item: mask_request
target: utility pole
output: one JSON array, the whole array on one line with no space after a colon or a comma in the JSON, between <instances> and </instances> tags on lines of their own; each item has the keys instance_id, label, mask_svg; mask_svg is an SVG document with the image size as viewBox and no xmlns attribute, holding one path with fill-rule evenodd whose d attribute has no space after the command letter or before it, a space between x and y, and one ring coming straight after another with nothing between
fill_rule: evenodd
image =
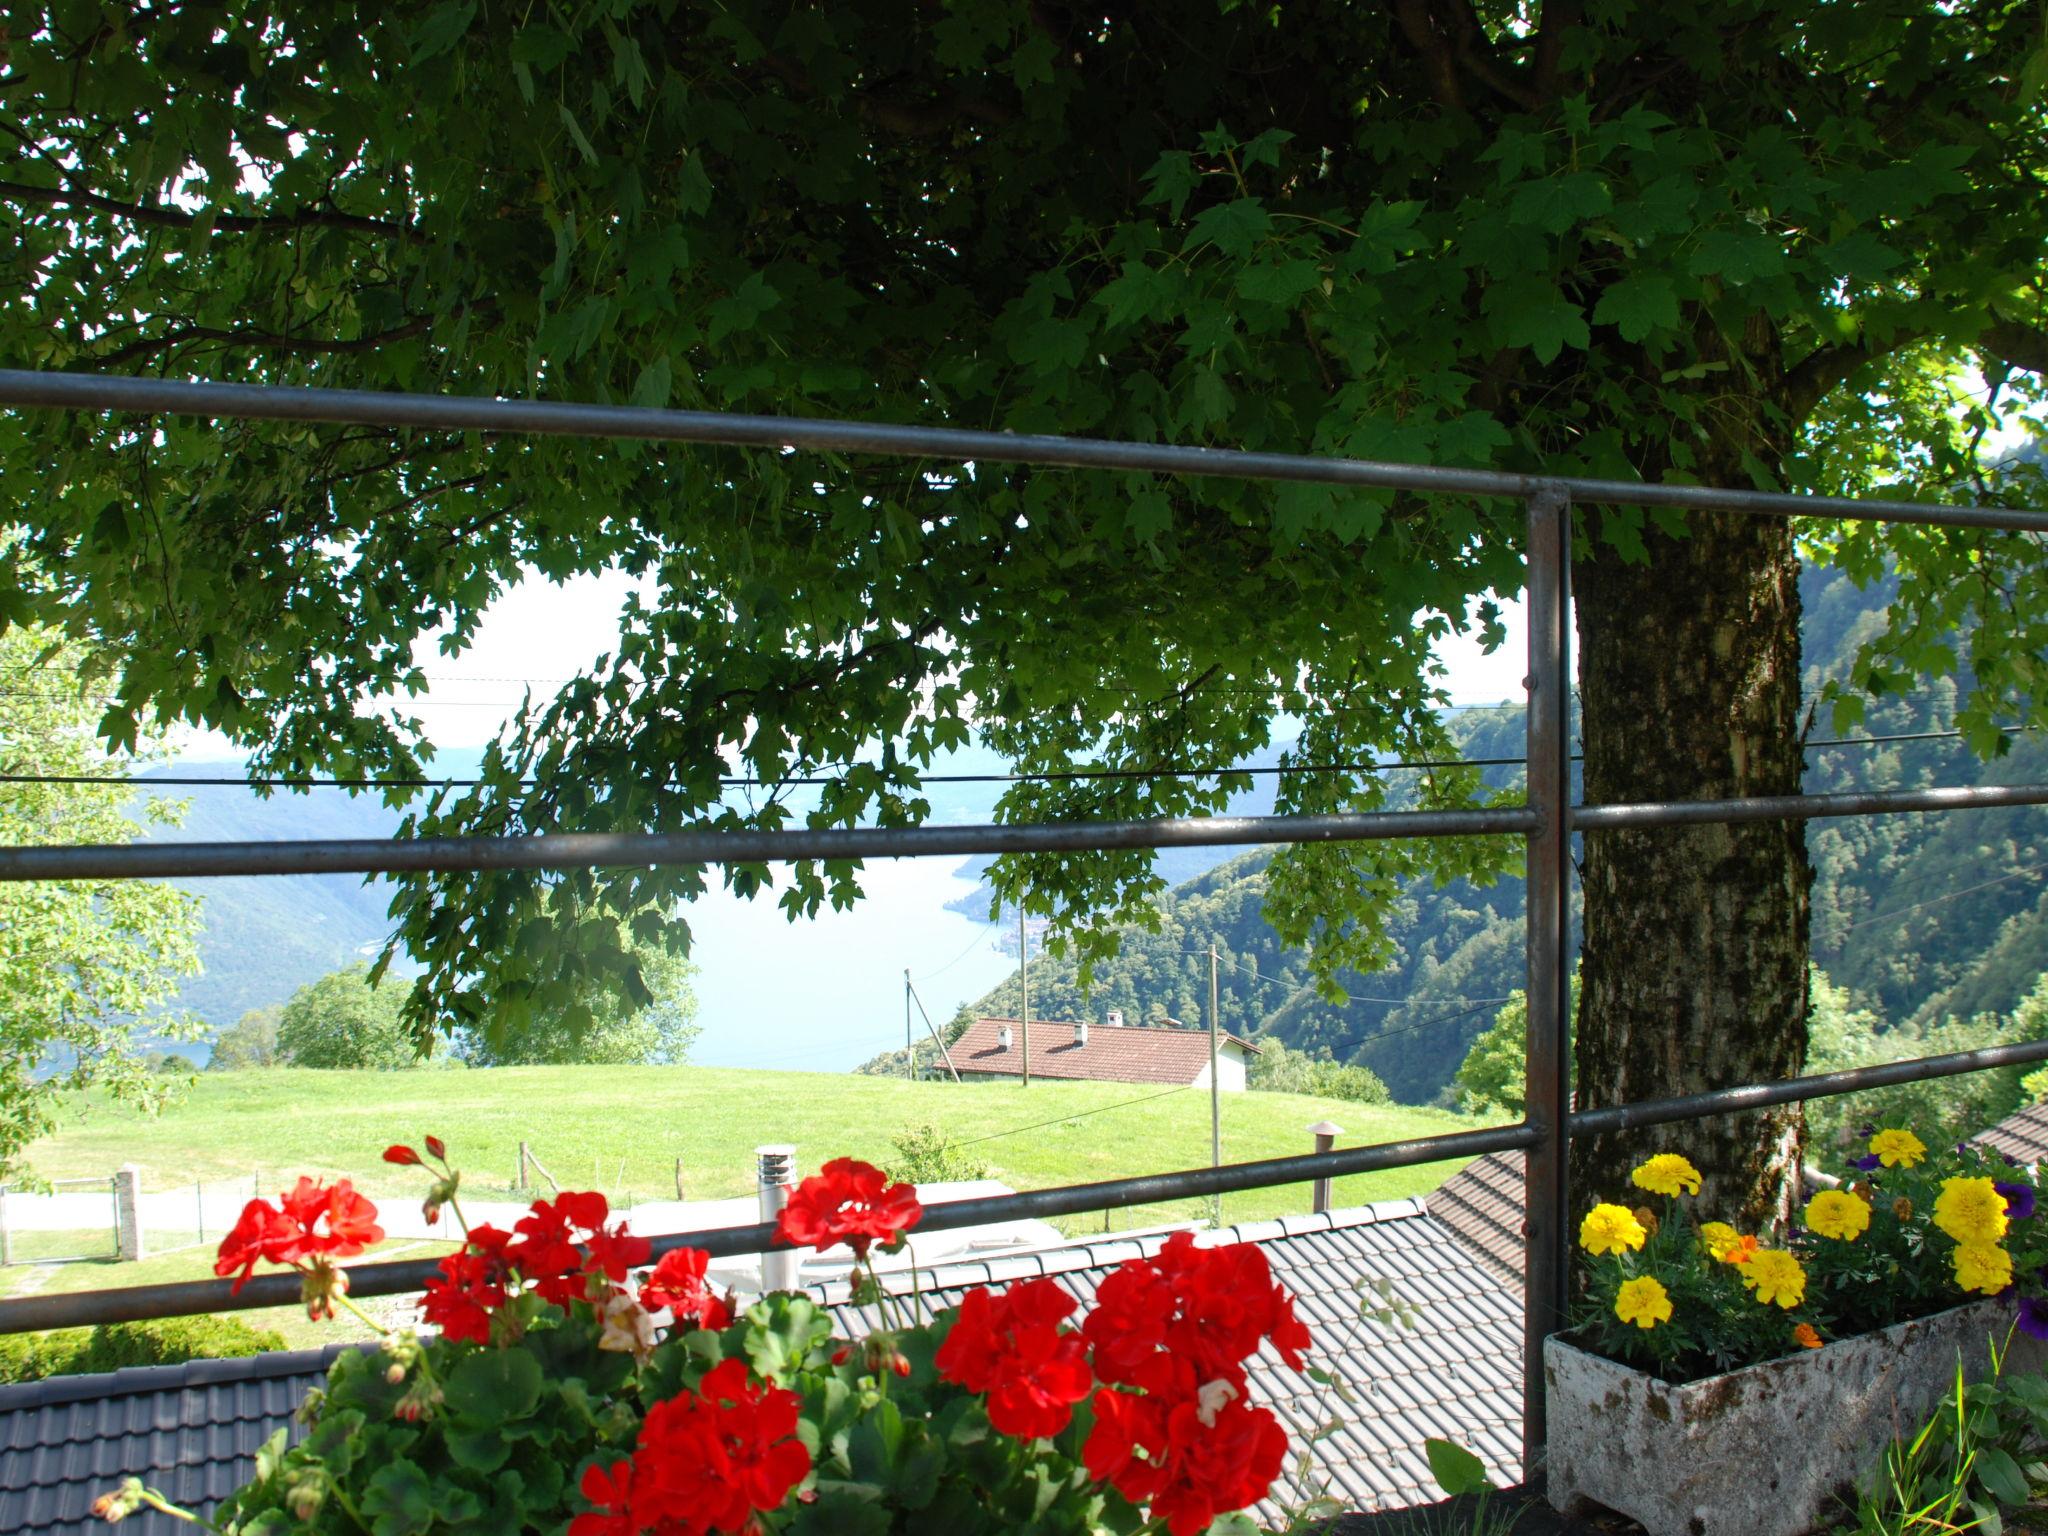
<instances>
[{"instance_id":1,"label":"utility pole","mask_svg":"<svg viewBox=\"0 0 2048 1536\"><path fill-rule=\"evenodd\" d=\"M1221 1167L1219 1040L1220 1030L1218 995L1218 955L1214 941L1209 946L1210 975L1209 998L1209 1036L1212 1136L1212 1167ZM1212 1197L1212 1227L1221 1228L1221 1193Z\"/></svg>"},{"instance_id":2,"label":"utility pole","mask_svg":"<svg viewBox=\"0 0 2048 1536\"><path fill-rule=\"evenodd\" d=\"M910 1080L915 1081L916 1077L912 1015L912 986L909 968L904 969L904 1000L906 1039L906 1073Z\"/></svg>"},{"instance_id":3,"label":"utility pole","mask_svg":"<svg viewBox=\"0 0 2048 1536\"><path fill-rule=\"evenodd\" d=\"M1030 1082L1030 1018L1028 976L1028 941L1022 897L1020 889L1018 904L1018 922L1020 961L1020 971L1022 1056L1022 1085L1028 1089Z\"/></svg>"}]
</instances>

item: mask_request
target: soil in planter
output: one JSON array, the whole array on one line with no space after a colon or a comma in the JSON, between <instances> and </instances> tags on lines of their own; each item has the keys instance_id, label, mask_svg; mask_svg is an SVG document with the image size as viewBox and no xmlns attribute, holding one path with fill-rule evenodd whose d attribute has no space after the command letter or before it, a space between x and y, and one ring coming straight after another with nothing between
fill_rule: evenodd
<instances>
[{"instance_id":1,"label":"soil in planter","mask_svg":"<svg viewBox=\"0 0 2048 1536\"><path fill-rule=\"evenodd\" d=\"M1597 1510L1569 1519L1554 1511L1541 1494L1520 1485L1492 1493L1485 1501L1481 1524L1481 1499L1469 1494L1398 1511L1343 1516L1322 1529L1325 1536L1645 1536L1639 1523L1611 1511Z\"/></svg>"}]
</instances>

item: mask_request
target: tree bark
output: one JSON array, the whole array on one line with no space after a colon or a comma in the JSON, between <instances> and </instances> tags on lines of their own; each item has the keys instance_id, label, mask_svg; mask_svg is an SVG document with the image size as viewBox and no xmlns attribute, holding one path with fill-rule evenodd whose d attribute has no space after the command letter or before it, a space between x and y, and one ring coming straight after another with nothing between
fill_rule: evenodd
<instances>
[{"instance_id":1,"label":"tree bark","mask_svg":"<svg viewBox=\"0 0 2048 1536\"><path fill-rule=\"evenodd\" d=\"M1662 1097L1794 1075L1804 1064L1810 871L1800 823L1758 823L1587 833L1583 843L1584 943L1576 1044L1577 1091L1581 1108ZM1687 538L1648 531L1649 559L1631 564L1597 534L1591 513L1573 573L1581 663L1585 798L1589 802L1797 794L1801 783L1798 564L1789 524L1774 518L1694 514ZM1785 1212L1794 1196L1804 1120L1795 1106L1577 1142L1570 1167L1575 1212L1603 1199L1635 1204L1629 1169L1652 1150L1681 1150L1708 1174L1702 1207L1728 1220L1760 1224ZM1739 483L1728 464L1719 483Z\"/></svg>"}]
</instances>

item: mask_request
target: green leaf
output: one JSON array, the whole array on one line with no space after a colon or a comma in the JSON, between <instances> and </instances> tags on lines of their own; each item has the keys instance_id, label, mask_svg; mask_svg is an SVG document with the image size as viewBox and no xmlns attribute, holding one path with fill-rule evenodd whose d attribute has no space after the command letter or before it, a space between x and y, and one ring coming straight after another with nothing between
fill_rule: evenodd
<instances>
[{"instance_id":1,"label":"green leaf","mask_svg":"<svg viewBox=\"0 0 2048 1536\"><path fill-rule=\"evenodd\" d=\"M1432 1474L1445 1493L1453 1497L1486 1490L1492 1487L1481 1459L1465 1448L1447 1439L1430 1438L1425 1441L1425 1450Z\"/></svg>"},{"instance_id":2,"label":"green leaf","mask_svg":"<svg viewBox=\"0 0 2048 1536\"><path fill-rule=\"evenodd\" d=\"M452 1423L445 1431L445 1439L450 1457L457 1465L478 1473L490 1473L502 1467L511 1454L512 1444L495 1426L468 1428Z\"/></svg>"},{"instance_id":3,"label":"green leaf","mask_svg":"<svg viewBox=\"0 0 2048 1536\"><path fill-rule=\"evenodd\" d=\"M573 143L586 162L595 165L599 157L579 123L566 104L557 102L558 117L567 129Z\"/></svg>"},{"instance_id":4,"label":"green leaf","mask_svg":"<svg viewBox=\"0 0 2048 1536\"><path fill-rule=\"evenodd\" d=\"M2027 1480L2015 1459L2005 1450L1994 1444L1978 1449L1974 1466L1976 1474L1990 1493L2002 1503L2011 1506L2023 1506L2031 1495Z\"/></svg>"},{"instance_id":5,"label":"green leaf","mask_svg":"<svg viewBox=\"0 0 2048 1536\"><path fill-rule=\"evenodd\" d=\"M711 304L706 339L710 345L716 345L728 336L753 330L763 316L782 302L782 297L759 271L748 276L733 293Z\"/></svg>"},{"instance_id":6,"label":"green leaf","mask_svg":"<svg viewBox=\"0 0 2048 1536\"><path fill-rule=\"evenodd\" d=\"M1317 262L1300 258L1282 262L1254 264L1245 268L1238 276L1235 287L1239 295L1247 300L1283 306L1290 305L1306 294L1321 289L1324 273Z\"/></svg>"},{"instance_id":7,"label":"green leaf","mask_svg":"<svg viewBox=\"0 0 2048 1536\"><path fill-rule=\"evenodd\" d=\"M466 34L477 11L475 0L445 0L428 12L411 37L411 62L417 64L451 48Z\"/></svg>"},{"instance_id":8,"label":"green leaf","mask_svg":"<svg viewBox=\"0 0 2048 1536\"><path fill-rule=\"evenodd\" d=\"M412 1460L395 1460L380 1468L372 1477L360 1498L360 1507L375 1536L413 1536L430 1530L436 1518L435 1490L426 1473Z\"/></svg>"},{"instance_id":9,"label":"green leaf","mask_svg":"<svg viewBox=\"0 0 2048 1536\"><path fill-rule=\"evenodd\" d=\"M1481 305L1495 319L1501 343L1510 346L1528 346L1541 363L1552 362L1567 344L1584 350L1590 343L1590 331L1583 311L1543 278L1532 277L1491 285Z\"/></svg>"},{"instance_id":10,"label":"green leaf","mask_svg":"<svg viewBox=\"0 0 2048 1536\"><path fill-rule=\"evenodd\" d=\"M1759 231L1740 232L1714 229L1702 236L1688 264L1691 275L1717 277L1731 286L1741 286L1759 279L1781 275L1785 269L1785 254L1778 239Z\"/></svg>"},{"instance_id":11,"label":"green leaf","mask_svg":"<svg viewBox=\"0 0 2048 1536\"><path fill-rule=\"evenodd\" d=\"M1549 234L1560 234L1581 222L1606 212L1612 205L1612 194L1605 180L1594 172L1578 171L1550 177L1521 186L1510 200L1507 219L1514 224L1538 228Z\"/></svg>"},{"instance_id":12,"label":"green leaf","mask_svg":"<svg viewBox=\"0 0 2048 1536\"><path fill-rule=\"evenodd\" d=\"M517 1348L484 1350L461 1361L448 1376L444 1392L448 1409L460 1417L497 1424L526 1417L538 1403L544 1383L541 1365L529 1354Z\"/></svg>"},{"instance_id":13,"label":"green leaf","mask_svg":"<svg viewBox=\"0 0 2048 1536\"><path fill-rule=\"evenodd\" d=\"M672 370L668 355L664 354L653 363L643 369L636 380L629 400L635 406L659 408L668 405L672 384Z\"/></svg>"},{"instance_id":14,"label":"green leaf","mask_svg":"<svg viewBox=\"0 0 2048 1536\"><path fill-rule=\"evenodd\" d=\"M1191 224L1182 249L1191 252L1211 243L1224 256L1245 257L1271 230L1271 218L1260 199L1246 198L1213 206L1202 211Z\"/></svg>"},{"instance_id":15,"label":"green leaf","mask_svg":"<svg viewBox=\"0 0 2048 1536\"><path fill-rule=\"evenodd\" d=\"M1656 330L1676 328L1680 318L1678 302L1670 278L1653 273L1631 275L1608 287L1595 307L1592 318L1595 324L1616 324L1625 340L1638 343Z\"/></svg>"}]
</instances>

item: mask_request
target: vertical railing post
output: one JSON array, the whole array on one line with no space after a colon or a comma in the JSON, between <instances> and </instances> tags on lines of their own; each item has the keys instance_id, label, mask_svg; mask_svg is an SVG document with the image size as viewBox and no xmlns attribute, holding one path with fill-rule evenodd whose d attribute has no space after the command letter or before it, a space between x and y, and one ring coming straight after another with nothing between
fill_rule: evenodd
<instances>
[{"instance_id":1,"label":"vertical railing post","mask_svg":"<svg viewBox=\"0 0 2048 1536\"><path fill-rule=\"evenodd\" d=\"M1527 841L1526 913L1527 1025L1525 1095L1527 1123L1541 1135L1525 1157L1524 1467L1532 1486L1541 1476L1546 1424L1543 1340L1562 1326L1567 1292L1568 1014L1569 705L1571 676L1568 634L1571 507L1565 492L1546 486L1529 499L1526 608L1528 629L1527 800L1540 819Z\"/></svg>"}]
</instances>

